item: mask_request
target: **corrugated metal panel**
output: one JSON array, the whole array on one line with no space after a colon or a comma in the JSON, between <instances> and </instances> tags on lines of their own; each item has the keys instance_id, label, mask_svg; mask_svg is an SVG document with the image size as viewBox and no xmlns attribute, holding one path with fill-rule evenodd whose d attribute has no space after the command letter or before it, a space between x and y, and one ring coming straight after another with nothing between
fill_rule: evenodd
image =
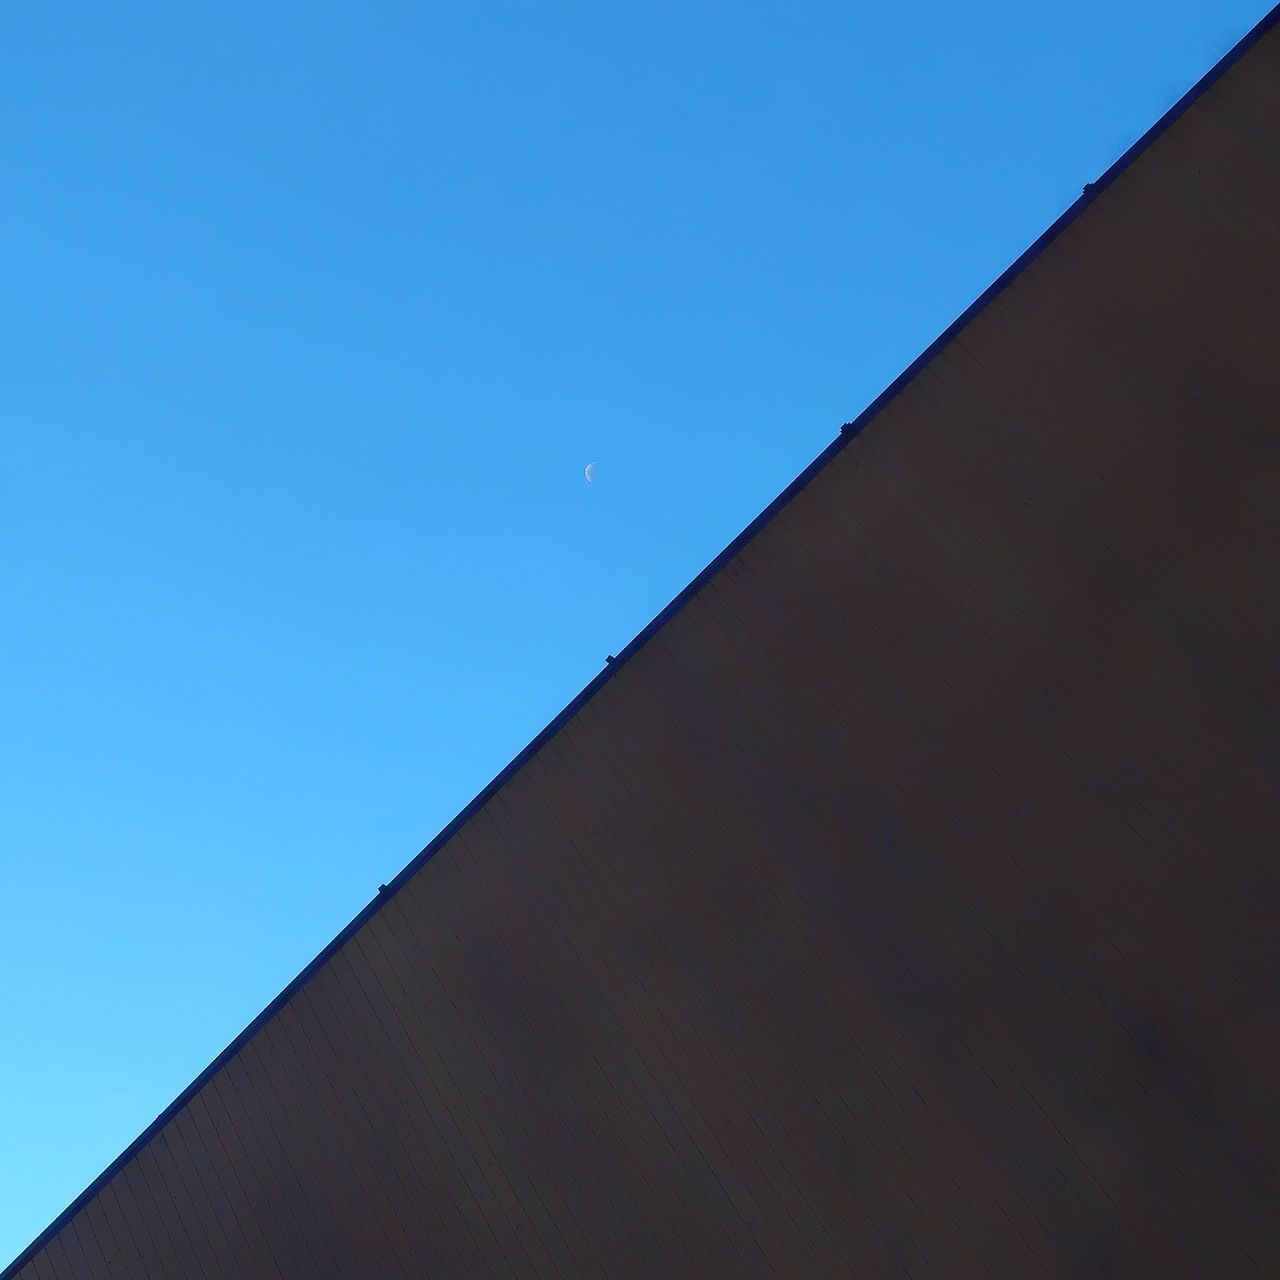
<instances>
[{"instance_id":1,"label":"corrugated metal panel","mask_svg":"<svg viewBox=\"0 0 1280 1280\"><path fill-rule=\"evenodd\" d=\"M1273 27L1115 174L944 341L529 752L5 1276L12 1280L458 1276L1232 1276L1280 1274L1279 940L1276 930L1280 659L1280 38Z\"/></svg>"}]
</instances>

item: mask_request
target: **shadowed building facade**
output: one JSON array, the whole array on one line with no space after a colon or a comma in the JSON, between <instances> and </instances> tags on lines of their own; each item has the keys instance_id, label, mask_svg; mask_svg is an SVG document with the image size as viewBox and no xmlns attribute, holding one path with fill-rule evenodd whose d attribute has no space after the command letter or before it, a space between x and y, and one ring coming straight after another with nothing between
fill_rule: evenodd
<instances>
[{"instance_id":1,"label":"shadowed building facade","mask_svg":"<svg viewBox=\"0 0 1280 1280\"><path fill-rule=\"evenodd\" d=\"M2 1280L407 1280L411 1277L1231 1277L1280 1275L1280 869L1280 589L1280 35L1273 15L1104 177L600 676L6 1272Z\"/></svg>"}]
</instances>

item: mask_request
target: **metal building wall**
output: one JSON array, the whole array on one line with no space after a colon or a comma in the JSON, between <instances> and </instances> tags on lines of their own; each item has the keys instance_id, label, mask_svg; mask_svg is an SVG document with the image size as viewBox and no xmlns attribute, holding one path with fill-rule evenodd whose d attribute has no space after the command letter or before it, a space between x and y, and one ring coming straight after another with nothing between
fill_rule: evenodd
<instances>
[{"instance_id":1,"label":"metal building wall","mask_svg":"<svg viewBox=\"0 0 1280 1280\"><path fill-rule=\"evenodd\" d=\"M422 858L8 1271L5 1280L678 1276L1186 1277L1280 1275L1280 937L1277 933L1280 707L1280 36L1271 20L1234 63L1118 169L883 399Z\"/></svg>"}]
</instances>

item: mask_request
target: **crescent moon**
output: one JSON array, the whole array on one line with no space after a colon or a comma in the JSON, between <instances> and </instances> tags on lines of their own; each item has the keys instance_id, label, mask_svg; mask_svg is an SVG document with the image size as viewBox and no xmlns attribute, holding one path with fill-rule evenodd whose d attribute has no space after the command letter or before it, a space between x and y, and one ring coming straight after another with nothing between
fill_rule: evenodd
<instances>
[{"instance_id":1,"label":"crescent moon","mask_svg":"<svg viewBox=\"0 0 1280 1280\"><path fill-rule=\"evenodd\" d=\"M594 483L594 481L597 465L596 461L591 461L585 466L584 473L585 478L588 483Z\"/></svg>"}]
</instances>

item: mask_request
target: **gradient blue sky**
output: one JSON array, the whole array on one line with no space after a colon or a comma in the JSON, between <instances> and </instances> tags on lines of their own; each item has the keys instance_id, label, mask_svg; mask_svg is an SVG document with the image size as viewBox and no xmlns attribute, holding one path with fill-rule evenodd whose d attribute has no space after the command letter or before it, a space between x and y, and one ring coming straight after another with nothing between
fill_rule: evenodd
<instances>
[{"instance_id":1,"label":"gradient blue sky","mask_svg":"<svg viewBox=\"0 0 1280 1280\"><path fill-rule=\"evenodd\" d=\"M3 247L0 549L5 611L0 637L0 1263L19 1251L483 784L1009 262L1266 11L1264 0L866 3L440 1L14 3L0 10L0 243Z\"/></svg>"}]
</instances>

